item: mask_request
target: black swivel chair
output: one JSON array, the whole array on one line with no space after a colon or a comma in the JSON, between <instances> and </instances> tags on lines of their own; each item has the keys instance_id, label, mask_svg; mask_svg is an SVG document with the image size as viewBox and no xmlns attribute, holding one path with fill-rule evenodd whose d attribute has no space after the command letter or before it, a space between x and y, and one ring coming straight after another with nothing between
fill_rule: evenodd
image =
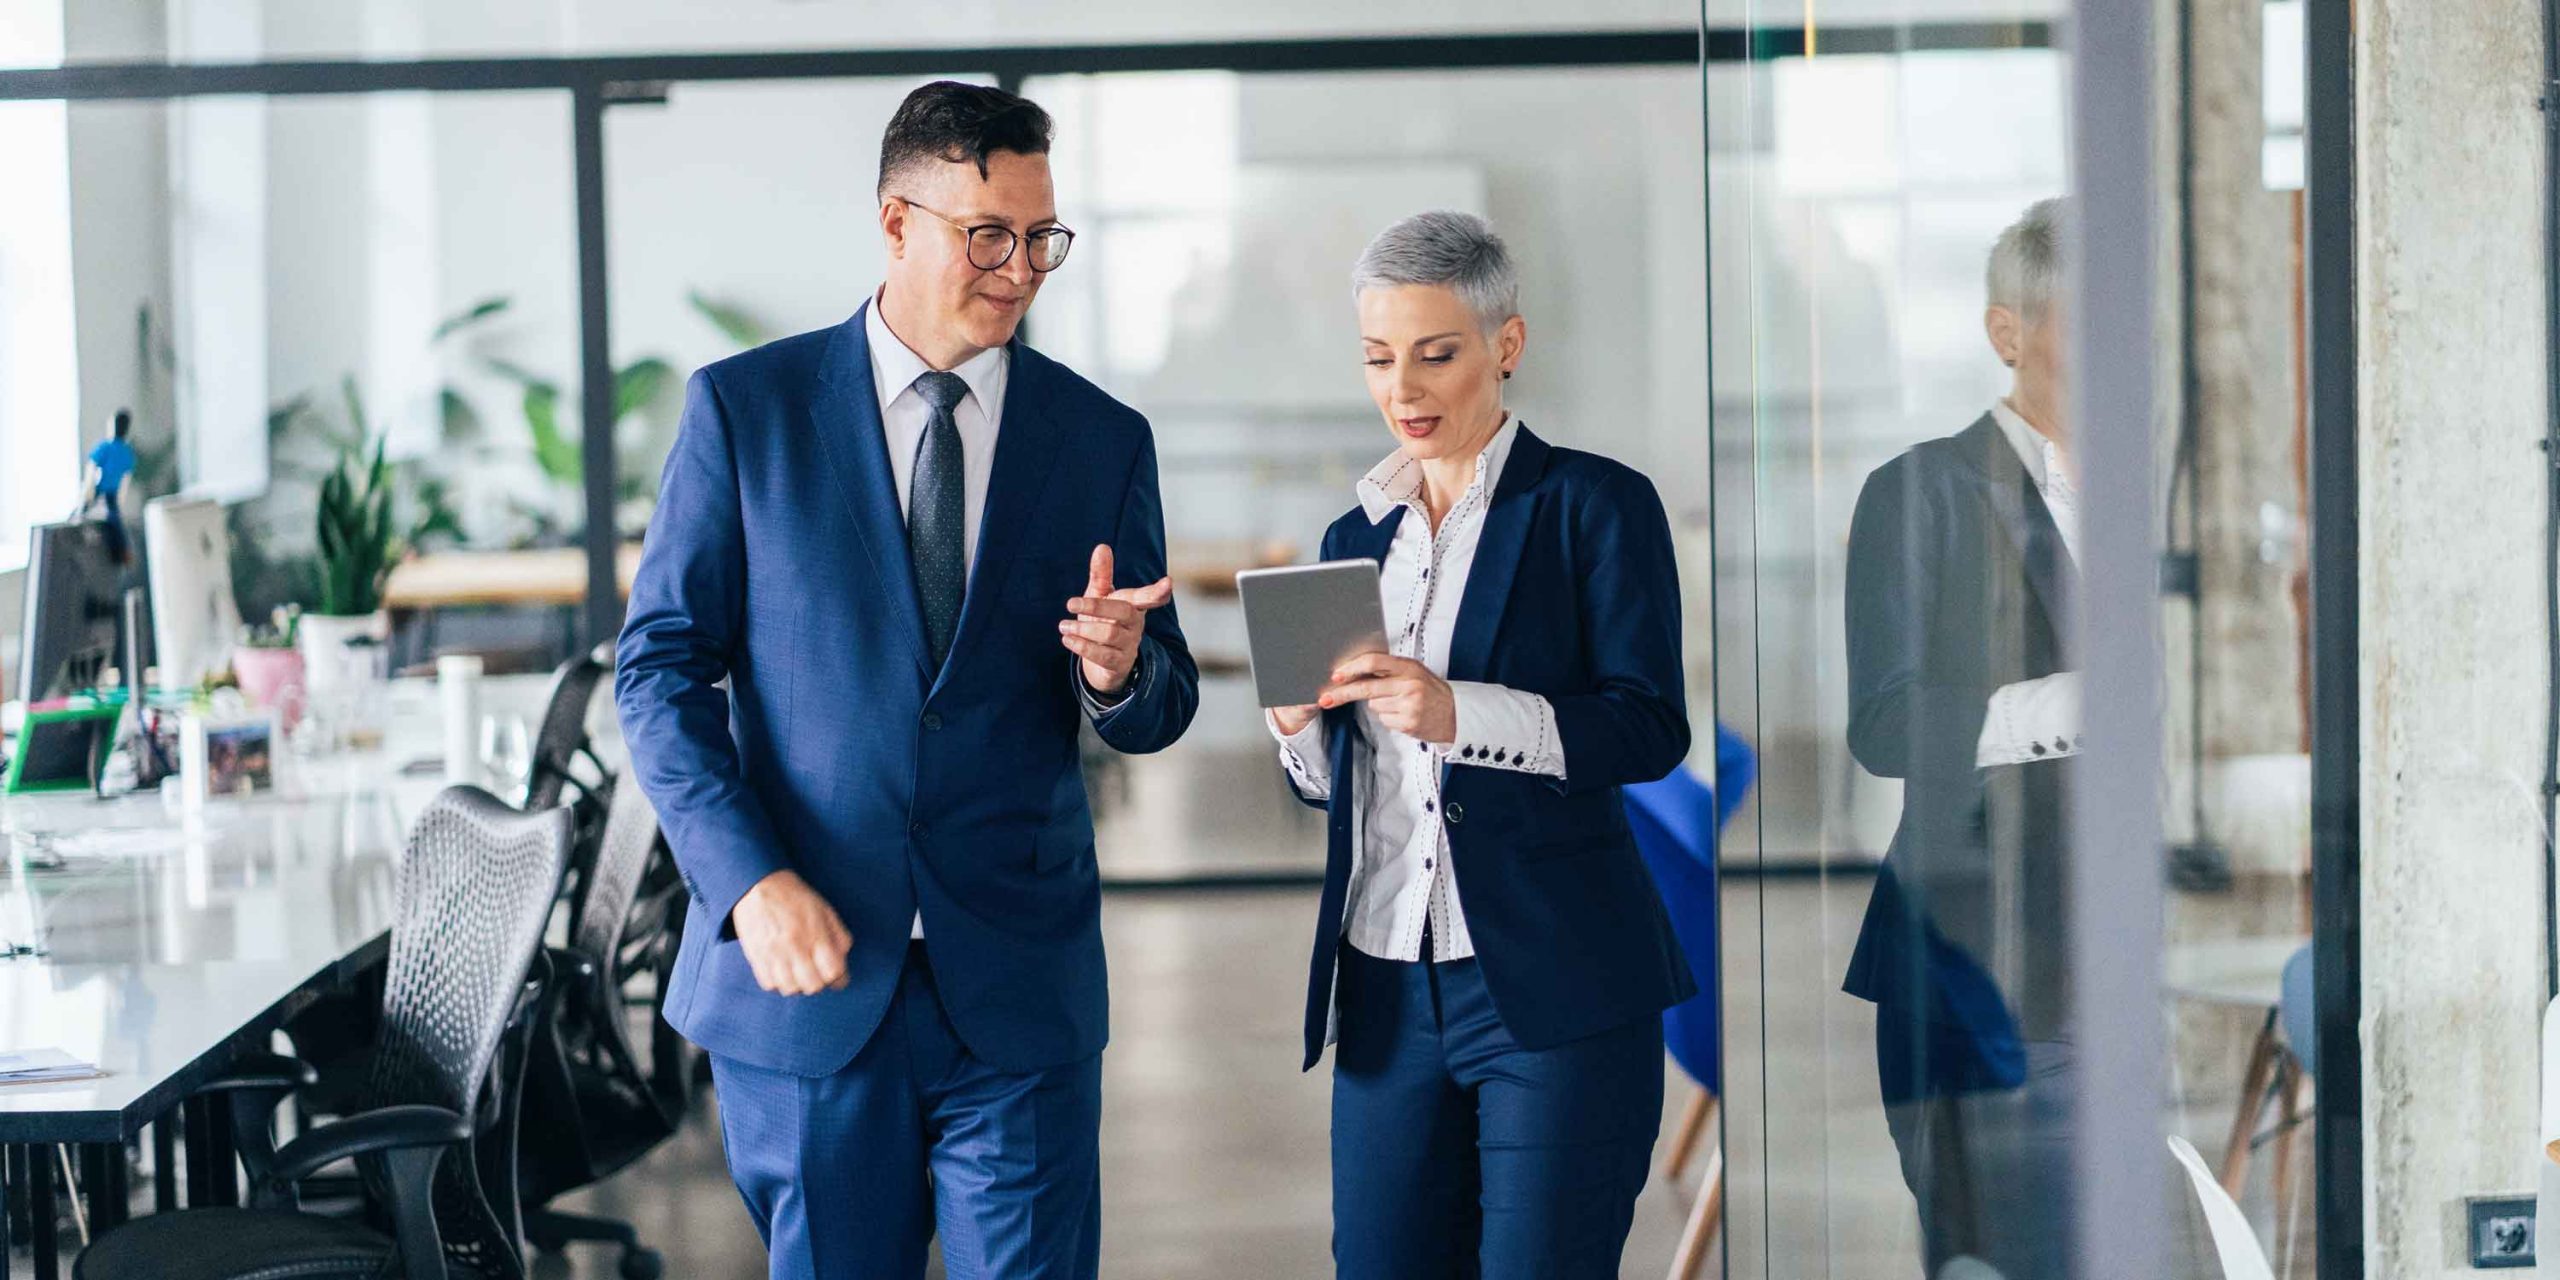
<instances>
[{"instance_id":1,"label":"black swivel chair","mask_svg":"<svg viewBox=\"0 0 2560 1280\"><path fill-rule=\"evenodd\" d=\"M527 1121L520 1152L527 1238L545 1252L556 1252L572 1241L619 1243L624 1280L656 1280L664 1264L628 1223L548 1208L555 1196L602 1181L632 1163L677 1131L689 1099L690 1054L659 1013L678 939L685 899L649 802L636 782L626 777L613 787L604 834L573 904L570 949L553 954L562 983L549 1020L534 1038L525 1089ZM645 1058L633 1044L634 1014L646 1016L651 1050ZM628 992L645 974L648 996L636 1002Z\"/></svg>"},{"instance_id":2,"label":"black swivel chair","mask_svg":"<svg viewBox=\"0 0 2560 1280\"><path fill-rule=\"evenodd\" d=\"M601 644L586 653L574 656L555 670L543 717L533 736L525 809L538 811L561 803L570 792L573 810L601 811L603 792L612 774L594 752L586 727L587 714L595 694L609 670L613 655L610 644Z\"/></svg>"},{"instance_id":3,"label":"black swivel chair","mask_svg":"<svg viewBox=\"0 0 2560 1280\"><path fill-rule=\"evenodd\" d=\"M371 1280L388 1275L523 1280L513 1168L517 1089L525 1056L522 1031L540 1022L540 999L530 996L543 932L570 849L569 817L561 811L525 814L472 787L442 792L415 823L401 871L379 1039L372 1060L365 1108L273 1147L269 1113L313 1072L295 1059L263 1055L205 1088L228 1096L251 1189L251 1207L192 1209L146 1216L102 1235L76 1261L76 1280ZM361 1173L369 1212L357 1219L301 1212L297 1185L331 1164L351 1158Z\"/></svg>"},{"instance_id":4,"label":"black swivel chair","mask_svg":"<svg viewBox=\"0 0 2560 1280\"><path fill-rule=\"evenodd\" d=\"M600 837L610 773L595 753L586 730L587 712L609 666L611 648L603 645L572 658L555 670L532 746L525 810L538 812L559 805L567 797L575 834L571 867L561 882L566 892L581 879L587 855ZM298 1114L305 1117L343 1115L363 1096L365 1060L375 1036L373 1017L380 1005L378 975L368 973L350 990L325 997L289 1020L284 1029L297 1057L315 1065L318 1082L294 1096Z\"/></svg>"}]
</instances>

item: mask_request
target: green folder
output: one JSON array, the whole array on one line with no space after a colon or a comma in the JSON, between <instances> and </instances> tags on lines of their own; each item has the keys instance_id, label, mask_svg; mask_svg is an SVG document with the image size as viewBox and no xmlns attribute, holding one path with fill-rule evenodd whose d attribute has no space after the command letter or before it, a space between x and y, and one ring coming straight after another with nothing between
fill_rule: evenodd
<instances>
[{"instance_id":1,"label":"green folder","mask_svg":"<svg viewBox=\"0 0 2560 1280\"><path fill-rule=\"evenodd\" d=\"M28 708L0 793L19 794L90 790L114 739L114 730L124 706L124 695L118 693L104 697L81 696Z\"/></svg>"}]
</instances>

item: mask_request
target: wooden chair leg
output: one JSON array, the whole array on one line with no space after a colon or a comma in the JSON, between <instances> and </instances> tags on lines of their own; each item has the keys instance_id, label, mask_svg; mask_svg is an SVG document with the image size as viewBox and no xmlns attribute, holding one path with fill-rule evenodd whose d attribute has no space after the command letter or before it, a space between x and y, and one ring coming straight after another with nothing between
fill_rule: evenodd
<instances>
[{"instance_id":1,"label":"wooden chair leg","mask_svg":"<svg viewBox=\"0 0 2560 1280\"><path fill-rule=\"evenodd\" d=\"M2279 1117L2273 1158L2274 1236L2278 1261L2289 1265L2291 1258L2291 1230L2293 1195L2293 1173L2305 1077L2298 1060L2288 1052L2284 1055L2276 1087Z\"/></svg>"},{"instance_id":2,"label":"wooden chair leg","mask_svg":"<svg viewBox=\"0 0 2560 1280\"><path fill-rule=\"evenodd\" d=\"M1719 1229L1722 1210L1722 1179L1723 1167L1721 1144L1709 1146L1699 1191L1692 1204L1668 1274L1668 1280L1694 1280L1710 1251Z\"/></svg>"},{"instance_id":3,"label":"wooden chair leg","mask_svg":"<svg viewBox=\"0 0 2560 1280\"><path fill-rule=\"evenodd\" d=\"M1701 1088L1687 1103L1677 1124L1665 1154L1663 1173L1666 1182L1678 1183L1717 1104L1714 1096Z\"/></svg>"},{"instance_id":4,"label":"wooden chair leg","mask_svg":"<svg viewBox=\"0 0 2560 1280\"><path fill-rule=\"evenodd\" d=\"M2277 1010L2270 1008L2260 1031L2253 1043L2219 1177L2225 1191L2237 1200L2245 1182L2251 1146L2270 1080L2276 1068L2279 1051L2277 1040Z\"/></svg>"}]
</instances>

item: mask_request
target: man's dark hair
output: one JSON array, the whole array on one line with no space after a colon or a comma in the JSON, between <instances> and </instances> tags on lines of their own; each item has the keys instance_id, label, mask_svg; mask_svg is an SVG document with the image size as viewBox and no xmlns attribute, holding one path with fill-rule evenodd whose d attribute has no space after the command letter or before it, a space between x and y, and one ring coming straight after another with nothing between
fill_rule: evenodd
<instances>
[{"instance_id":1,"label":"man's dark hair","mask_svg":"<svg viewBox=\"0 0 2560 1280\"><path fill-rule=\"evenodd\" d=\"M989 156L1002 150L1031 156L1049 153L1053 126L1048 112L1029 100L997 88L939 80L921 87L907 96L889 122L882 139L877 196L886 197L893 186L931 162L973 162L984 179L988 173Z\"/></svg>"}]
</instances>

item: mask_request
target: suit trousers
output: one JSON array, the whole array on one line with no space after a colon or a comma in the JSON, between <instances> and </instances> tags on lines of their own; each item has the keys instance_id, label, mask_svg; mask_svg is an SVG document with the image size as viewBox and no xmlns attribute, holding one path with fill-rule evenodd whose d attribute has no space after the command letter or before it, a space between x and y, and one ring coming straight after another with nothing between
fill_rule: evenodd
<instances>
[{"instance_id":1,"label":"suit trousers","mask_svg":"<svg viewBox=\"0 0 2560 1280\"><path fill-rule=\"evenodd\" d=\"M773 1280L922 1280L929 1242L938 1231L946 1273L954 1280L1090 1280L1098 1272L1100 1056L1027 1074L998 1071L972 1056L943 1011L922 940L910 944L897 990L880 1027L850 1064L830 1076L806 1077L762 1069L714 1055L712 1065L730 1171L767 1245Z\"/></svg>"},{"instance_id":2,"label":"suit trousers","mask_svg":"<svg viewBox=\"0 0 2560 1280\"><path fill-rule=\"evenodd\" d=\"M1956 1258L1969 1257L1988 1264L2005 1280L2065 1280L2072 1272L2074 1124L2079 1077L2073 1045L2062 1040L2025 1044L2026 1077L2018 1087L1965 1092L1931 1091L1909 1101L1889 1104L1885 1110L1904 1178L1917 1203L1927 1275L1935 1277Z\"/></svg>"},{"instance_id":3,"label":"suit trousers","mask_svg":"<svg viewBox=\"0 0 2560 1280\"><path fill-rule=\"evenodd\" d=\"M1346 945L1341 949L1332 1131L1333 1244L1338 1276L1348 1280L1615 1277L1661 1118L1664 1063L1660 1019L1653 1015L1550 1048L1525 1050L1504 1030L1474 959L1434 963L1379 960Z\"/></svg>"}]
</instances>

